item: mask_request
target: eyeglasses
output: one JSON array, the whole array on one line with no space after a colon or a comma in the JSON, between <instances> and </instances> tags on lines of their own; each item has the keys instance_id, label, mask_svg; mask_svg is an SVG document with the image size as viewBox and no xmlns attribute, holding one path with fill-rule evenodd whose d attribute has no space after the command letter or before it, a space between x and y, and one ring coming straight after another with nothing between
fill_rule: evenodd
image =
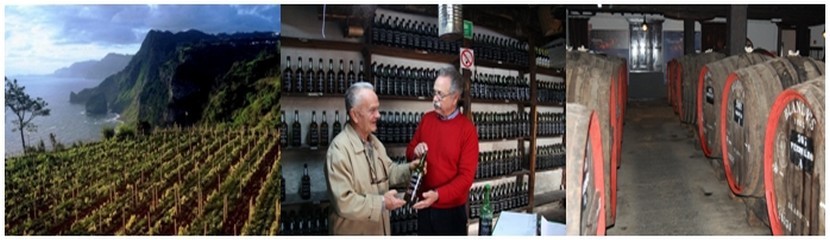
<instances>
[{"instance_id":1,"label":"eyeglasses","mask_svg":"<svg viewBox=\"0 0 830 240\"><path fill-rule=\"evenodd\" d=\"M433 91L433 96L437 96L439 101L442 100L447 97L454 93L454 92L447 93L445 94L441 94L441 92L436 90L437 91Z\"/></svg>"},{"instance_id":2,"label":"eyeglasses","mask_svg":"<svg viewBox=\"0 0 830 240\"><path fill-rule=\"evenodd\" d=\"M374 167L376 165L371 163L374 159L374 156L369 156L375 154L366 154L367 163L369 167L370 171L371 183L373 185L375 185L388 181L388 174L386 169L383 165L383 163L381 160L380 164L384 174L384 176L382 179L378 179L377 173ZM371 150L366 149L370 152Z\"/></svg>"}]
</instances>

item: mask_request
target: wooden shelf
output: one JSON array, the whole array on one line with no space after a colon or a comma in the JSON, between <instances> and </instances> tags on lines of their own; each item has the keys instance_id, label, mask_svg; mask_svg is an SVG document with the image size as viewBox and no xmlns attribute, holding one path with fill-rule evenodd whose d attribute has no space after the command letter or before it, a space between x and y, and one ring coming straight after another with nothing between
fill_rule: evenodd
<instances>
[{"instance_id":1,"label":"wooden shelf","mask_svg":"<svg viewBox=\"0 0 830 240\"><path fill-rule=\"evenodd\" d=\"M311 192L311 198L306 200L307 199L302 199L298 193L287 193L285 201L282 201L281 204L283 206L294 205L307 204L318 205L324 203L328 203L329 201L327 192Z\"/></svg>"},{"instance_id":2,"label":"wooden shelf","mask_svg":"<svg viewBox=\"0 0 830 240\"><path fill-rule=\"evenodd\" d=\"M537 106L541 106L558 107L563 107L565 106L564 103L560 102L537 102Z\"/></svg>"},{"instance_id":3,"label":"wooden shelf","mask_svg":"<svg viewBox=\"0 0 830 240\"><path fill-rule=\"evenodd\" d=\"M328 146L309 147L308 145L303 145L299 147L295 147L289 146L281 148L280 150L286 152L291 152L310 153L322 151L326 151L328 148Z\"/></svg>"},{"instance_id":4,"label":"wooden shelf","mask_svg":"<svg viewBox=\"0 0 830 240\"><path fill-rule=\"evenodd\" d=\"M334 41L314 39L303 39L291 37L282 36L280 40L281 42L281 47L294 47L316 49L334 50L347 51L354 51L358 52L362 50L363 46L363 43L354 43L350 42Z\"/></svg>"},{"instance_id":5,"label":"wooden shelf","mask_svg":"<svg viewBox=\"0 0 830 240\"><path fill-rule=\"evenodd\" d=\"M536 173L547 171L555 170L560 169L565 167L564 162L562 165L558 166L549 167L545 168L540 168L536 169Z\"/></svg>"},{"instance_id":6,"label":"wooden shelf","mask_svg":"<svg viewBox=\"0 0 830 240\"><path fill-rule=\"evenodd\" d=\"M536 69L536 73L538 74L542 74L552 76L561 77L565 77L565 73L564 69L557 69L541 67L537 67Z\"/></svg>"},{"instance_id":7,"label":"wooden shelf","mask_svg":"<svg viewBox=\"0 0 830 240\"><path fill-rule=\"evenodd\" d=\"M329 94L331 93L313 92L307 92L303 93L293 92L283 92L281 97L288 98L296 97L297 98L331 98L335 97L340 98L344 98L344 94L339 93L335 93Z\"/></svg>"},{"instance_id":8,"label":"wooden shelf","mask_svg":"<svg viewBox=\"0 0 830 240\"><path fill-rule=\"evenodd\" d=\"M537 135L537 139L540 138L556 138L564 136L561 134L557 134L559 135Z\"/></svg>"},{"instance_id":9,"label":"wooden shelf","mask_svg":"<svg viewBox=\"0 0 830 240\"><path fill-rule=\"evenodd\" d=\"M502 100L486 99L482 99L474 98L470 101L473 103L484 104L520 104L523 106L528 105L531 103L529 101L525 100L517 100L519 101L513 100L508 100L504 99Z\"/></svg>"},{"instance_id":10,"label":"wooden shelf","mask_svg":"<svg viewBox=\"0 0 830 240\"><path fill-rule=\"evenodd\" d=\"M426 96L416 96L418 97L412 96L405 96L385 95L380 95L377 97L381 100L398 100L419 101L427 101L431 102L432 101L432 97Z\"/></svg>"},{"instance_id":11,"label":"wooden shelf","mask_svg":"<svg viewBox=\"0 0 830 240\"><path fill-rule=\"evenodd\" d=\"M475 60L475 65L494 68L506 69L520 71L525 71L525 73L528 69L528 66L523 66L515 64L505 62L501 61L495 61L480 59Z\"/></svg>"},{"instance_id":12,"label":"wooden shelf","mask_svg":"<svg viewBox=\"0 0 830 240\"><path fill-rule=\"evenodd\" d=\"M479 142L501 142L508 141L523 140L526 138L530 139L529 138L525 136L521 136L523 137L509 138L490 139L479 139Z\"/></svg>"},{"instance_id":13,"label":"wooden shelf","mask_svg":"<svg viewBox=\"0 0 830 240\"><path fill-rule=\"evenodd\" d=\"M378 45L374 45L369 47L369 53L393 57L411 59L444 63L452 63L458 61L458 56L449 54L441 53L437 53L420 50L398 48Z\"/></svg>"},{"instance_id":14,"label":"wooden shelf","mask_svg":"<svg viewBox=\"0 0 830 240\"><path fill-rule=\"evenodd\" d=\"M510 173L505 175L501 175L484 178L476 179L474 179L474 183L480 182L484 182L501 179L506 178L519 176L526 175L530 174L530 171L525 169L521 169L521 170Z\"/></svg>"}]
</instances>

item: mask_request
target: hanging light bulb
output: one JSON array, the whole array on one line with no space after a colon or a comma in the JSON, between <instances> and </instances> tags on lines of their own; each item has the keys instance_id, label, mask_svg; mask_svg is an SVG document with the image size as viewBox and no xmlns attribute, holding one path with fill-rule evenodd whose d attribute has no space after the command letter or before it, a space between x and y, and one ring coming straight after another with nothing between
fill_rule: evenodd
<instances>
[{"instance_id":1,"label":"hanging light bulb","mask_svg":"<svg viewBox=\"0 0 830 240\"><path fill-rule=\"evenodd\" d=\"M642 23L641 27L642 31L646 31L648 30L648 26L645 22L643 23Z\"/></svg>"}]
</instances>

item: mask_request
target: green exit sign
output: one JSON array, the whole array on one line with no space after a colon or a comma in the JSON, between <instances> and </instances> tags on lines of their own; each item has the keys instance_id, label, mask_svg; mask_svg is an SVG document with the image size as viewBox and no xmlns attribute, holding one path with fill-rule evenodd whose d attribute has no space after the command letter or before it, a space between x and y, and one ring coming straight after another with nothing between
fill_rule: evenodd
<instances>
[{"instance_id":1,"label":"green exit sign","mask_svg":"<svg viewBox=\"0 0 830 240\"><path fill-rule=\"evenodd\" d=\"M473 24L472 22L468 20L464 20L463 23L464 38L468 39L472 39L473 37Z\"/></svg>"}]
</instances>

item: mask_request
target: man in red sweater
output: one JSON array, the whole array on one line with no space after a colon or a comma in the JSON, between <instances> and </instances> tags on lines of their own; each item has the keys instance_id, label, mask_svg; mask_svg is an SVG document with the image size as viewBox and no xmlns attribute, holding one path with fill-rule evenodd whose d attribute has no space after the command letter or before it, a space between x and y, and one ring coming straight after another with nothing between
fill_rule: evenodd
<instances>
[{"instance_id":1,"label":"man in red sweater","mask_svg":"<svg viewBox=\"0 0 830 240\"><path fill-rule=\"evenodd\" d=\"M478 136L473 122L461 113L457 105L460 97L463 92L463 82L458 71L451 67L440 69L433 87L434 92L433 103L435 110L428 112L423 116L415 133L406 150L407 159L414 160L426 153L427 168L419 195L420 199L413 207L418 210L418 235L467 235L467 219L466 204L470 188L474 179L479 153Z\"/></svg>"}]
</instances>

